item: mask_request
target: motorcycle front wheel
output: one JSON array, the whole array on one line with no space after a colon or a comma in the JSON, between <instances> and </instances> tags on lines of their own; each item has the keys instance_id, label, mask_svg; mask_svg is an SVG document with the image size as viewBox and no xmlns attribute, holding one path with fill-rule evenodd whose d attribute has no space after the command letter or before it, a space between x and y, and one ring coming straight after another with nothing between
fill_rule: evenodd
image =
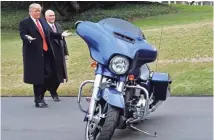
<instances>
[{"instance_id":1,"label":"motorcycle front wheel","mask_svg":"<svg viewBox=\"0 0 214 140\"><path fill-rule=\"evenodd\" d=\"M120 115L120 111L119 108L117 108L108 104L108 109L107 107L106 115L105 119L101 119L99 123L99 128L98 128L92 124L88 121L86 125L85 134L85 136L86 140L110 140L113 135L118 123ZM95 130L94 131L93 137L92 134L91 136L89 131L93 130L91 131ZM90 126L90 130L89 128Z\"/></svg>"}]
</instances>

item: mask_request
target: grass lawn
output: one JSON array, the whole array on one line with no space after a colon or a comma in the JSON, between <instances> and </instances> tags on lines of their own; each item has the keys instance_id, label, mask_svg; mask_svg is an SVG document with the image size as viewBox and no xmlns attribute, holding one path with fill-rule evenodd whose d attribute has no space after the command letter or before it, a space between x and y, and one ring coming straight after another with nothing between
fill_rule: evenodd
<instances>
[{"instance_id":1,"label":"grass lawn","mask_svg":"<svg viewBox=\"0 0 214 140\"><path fill-rule=\"evenodd\" d=\"M161 15L148 17L135 20L133 23L143 29L147 28L151 28L159 26L177 25L187 23L192 23L204 21L210 21L213 17L213 7L211 6L194 6L175 4L171 4L174 6L172 7L177 7L178 11L177 13L172 13L165 15Z\"/></svg>"},{"instance_id":2,"label":"grass lawn","mask_svg":"<svg viewBox=\"0 0 214 140\"><path fill-rule=\"evenodd\" d=\"M212 30L213 26L212 19L212 7L194 6L176 5L180 9L179 13L170 14L166 15L151 17L143 19L137 19L134 23L142 28L149 42L155 45L159 51L159 60L165 61L173 59L175 62L181 59L187 58L185 59L197 58L197 59L213 57L213 34ZM213 64L211 60L207 62L198 62L160 63L159 62L157 71L169 72L173 80L172 89L172 95L212 95L213 91L213 79ZM33 95L32 86L27 84L23 83L23 78L22 53L21 55L22 45L18 33L14 31L4 31L3 29L1 37L1 65L2 63L1 72L1 79L2 81L1 86L2 96L7 96L24 95L31 96ZM69 59L67 62L69 79L68 83L62 84L58 90L60 95L76 95L81 82L88 79L93 79L93 70L89 67L91 60L87 46L81 38L76 36L66 38L70 54ZM159 45L162 27L164 24L161 45L160 47ZM155 70L155 63L151 63L150 65L153 70Z\"/></svg>"}]
</instances>

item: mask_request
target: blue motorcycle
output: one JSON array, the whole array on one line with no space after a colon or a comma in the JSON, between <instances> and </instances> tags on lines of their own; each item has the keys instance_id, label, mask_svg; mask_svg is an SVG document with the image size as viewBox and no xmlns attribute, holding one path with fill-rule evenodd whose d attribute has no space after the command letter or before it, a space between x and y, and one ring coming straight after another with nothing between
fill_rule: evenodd
<instances>
[{"instance_id":1,"label":"blue motorcycle","mask_svg":"<svg viewBox=\"0 0 214 140\"><path fill-rule=\"evenodd\" d=\"M147 42L143 33L138 27L127 21L115 18L106 18L96 23L88 21L78 21L75 25L77 34L86 42L89 49L91 58L97 63L92 64L95 69L95 80L87 80L82 83L79 90L78 99L78 103L81 111L85 112L86 115L84 121L86 122L85 137L86 140L110 140L114 133L115 129L124 129L128 128L139 131L151 136L156 136L156 133L152 135L135 127L134 124L139 123L143 120L148 119L151 112L154 112L159 105L164 101L165 101L170 94L170 88L171 80L169 74L165 73L151 71L147 64L155 61L157 57L157 52L156 48ZM88 100L90 104L87 110L84 110L81 103L82 92L85 85L91 83L93 84L92 96Z\"/></svg>"}]
</instances>

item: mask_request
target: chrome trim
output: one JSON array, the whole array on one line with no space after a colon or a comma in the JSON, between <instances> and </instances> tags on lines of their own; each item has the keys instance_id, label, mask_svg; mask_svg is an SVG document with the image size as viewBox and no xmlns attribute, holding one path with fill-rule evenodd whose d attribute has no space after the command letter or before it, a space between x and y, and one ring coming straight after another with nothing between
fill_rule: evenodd
<instances>
[{"instance_id":1,"label":"chrome trim","mask_svg":"<svg viewBox=\"0 0 214 140\"><path fill-rule=\"evenodd\" d=\"M124 86L124 82L120 81L117 86L117 90L120 92L123 92Z\"/></svg>"},{"instance_id":2,"label":"chrome trim","mask_svg":"<svg viewBox=\"0 0 214 140\"><path fill-rule=\"evenodd\" d=\"M125 87L132 88L137 88L143 90L146 96L146 101L145 110L143 114L140 118L134 120L130 120L129 122L126 123L134 123L145 119L149 111L149 100L150 100L148 91L143 87L139 85L133 86L128 86L128 85Z\"/></svg>"},{"instance_id":3,"label":"chrome trim","mask_svg":"<svg viewBox=\"0 0 214 140\"><path fill-rule=\"evenodd\" d=\"M95 105L99 98L97 97L99 90L100 85L102 81L103 76L99 74L98 73L95 77L94 83L92 96L91 101L89 106L88 117L89 121L92 120L94 111L95 109Z\"/></svg>"},{"instance_id":4,"label":"chrome trim","mask_svg":"<svg viewBox=\"0 0 214 140\"><path fill-rule=\"evenodd\" d=\"M87 113L87 111L83 109L82 105L81 104L82 90L85 85L90 83L94 83L94 80L87 80L82 83L81 84L79 88L78 97L77 104L78 102L79 108L82 112Z\"/></svg>"}]
</instances>

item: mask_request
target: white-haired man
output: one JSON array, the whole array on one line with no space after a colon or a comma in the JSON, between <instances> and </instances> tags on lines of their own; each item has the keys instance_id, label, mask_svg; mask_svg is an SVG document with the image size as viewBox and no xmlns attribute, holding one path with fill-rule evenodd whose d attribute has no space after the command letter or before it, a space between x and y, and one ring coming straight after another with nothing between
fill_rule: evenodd
<instances>
[{"instance_id":1,"label":"white-haired man","mask_svg":"<svg viewBox=\"0 0 214 140\"><path fill-rule=\"evenodd\" d=\"M52 43L55 54L56 62L58 66L57 68L59 79L66 79L66 81L68 80L66 64L65 60L66 60L69 54L68 51L66 42L64 38L62 40L56 39L52 39L51 41L51 45ZM54 11L50 10L47 10L45 13L45 18L49 26L48 25L48 30L49 28L50 32L62 33L63 31L61 26L59 23L55 23L55 15ZM54 101L60 101L58 95L57 90L60 84L61 83L57 80L55 80L53 79L51 83L49 85L50 88L47 90L49 90ZM62 80L61 82L63 82Z\"/></svg>"},{"instance_id":2,"label":"white-haired man","mask_svg":"<svg viewBox=\"0 0 214 140\"><path fill-rule=\"evenodd\" d=\"M58 33L50 32L47 28L47 24L45 20L44 19L40 19L41 13L41 9L42 9L40 5L36 3L34 3L29 6L29 13L30 17L26 18L20 22L19 27L20 36L23 42L23 49L22 47L23 58L24 82L29 84L33 84L33 88L35 100L34 99L35 105L35 106L40 108L47 107L47 103L42 99L42 97L47 89L46 83L48 83L50 78L58 75L56 69L57 66L55 62L55 55L53 49L53 47L50 40L54 39L52 38L62 39L62 37L72 35L66 31L61 34L62 33Z\"/></svg>"}]
</instances>

